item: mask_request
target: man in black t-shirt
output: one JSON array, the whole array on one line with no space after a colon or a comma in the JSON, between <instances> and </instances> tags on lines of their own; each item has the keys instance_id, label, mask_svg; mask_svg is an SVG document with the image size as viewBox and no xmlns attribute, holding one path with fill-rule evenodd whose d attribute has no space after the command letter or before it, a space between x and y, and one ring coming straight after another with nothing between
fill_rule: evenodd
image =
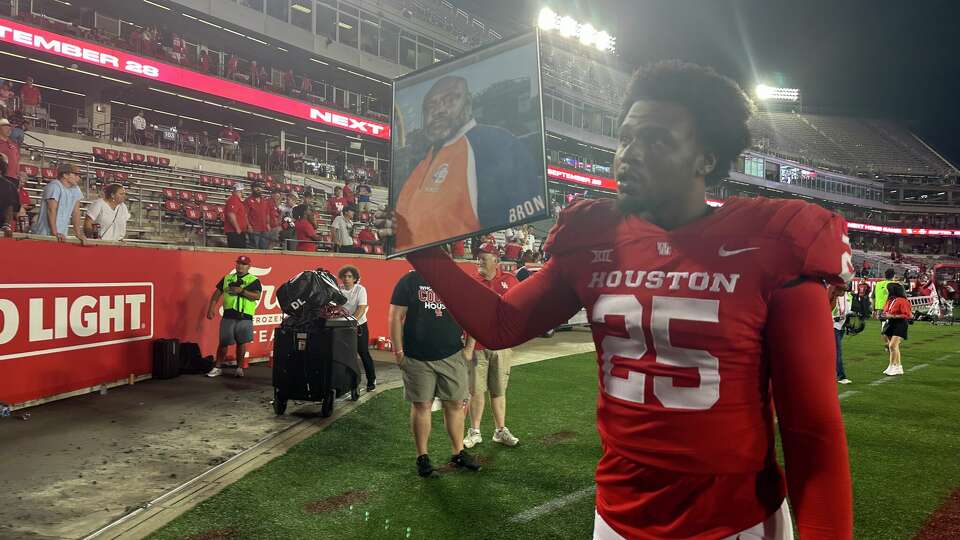
<instances>
[{"instance_id":1,"label":"man in black t-shirt","mask_svg":"<svg viewBox=\"0 0 960 540\"><path fill-rule=\"evenodd\" d=\"M224 363L228 347L235 344L237 365L235 373L236 377L242 377L245 354L245 344L253 341L253 319L260 300L262 288L261 282L249 272L251 263L250 258L246 256L239 256L236 261L235 271L228 274L218 282L212 295L208 306L207 319L213 320L215 307L222 296L224 309L219 332L219 344L214 367L207 373L207 377L215 377L221 374L220 366Z\"/></svg>"},{"instance_id":2,"label":"man in black t-shirt","mask_svg":"<svg viewBox=\"0 0 960 540\"><path fill-rule=\"evenodd\" d=\"M427 446L431 429L431 407L435 397L442 401L445 425L451 442L452 451L451 464L456 467L476 471L481 468L472 457L463 450L464 405L469 396L469 373L467 361L463 354L462 330L436 294L417 272L411 271L400 279L393 292L389 313L391 338L395 346L395 356L403 374L406 400L411 402L410 424L417 450L417 471L421 477L437 476L429 458Z\"/></svg>"}]
</instances>

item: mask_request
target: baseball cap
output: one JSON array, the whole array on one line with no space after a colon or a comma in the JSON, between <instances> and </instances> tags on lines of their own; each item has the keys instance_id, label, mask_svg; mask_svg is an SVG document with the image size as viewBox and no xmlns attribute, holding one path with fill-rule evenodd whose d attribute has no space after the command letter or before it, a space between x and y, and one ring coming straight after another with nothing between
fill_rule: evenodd
<instances>
[{"instance_id":1,"label":"baseball cap","mask_svg":"<svg viewBox=\"0 0 960 540\"><path fill-rule=\"evenodd\" d=\"M479 248L479 253L486 253L494 255L498 257L500 256L500 251L498 247L494 244L488 243L483 243Z\"/></svg>"},{"instance_id":2,"label":"baseball cap","mask_svg":"<svg viewBox=\"0 0 960 540\"><path fill-rule=\"evenodd\" d=\"M247 256L239 256L236 260L237 263L246 265L250 265L251 261L249 257Z\"/></svg>"},{"instance_id":3,"label":"baseball cap","mask_svg":"<svg viewBox=\"0 0 960 540\"><path fill-rule=\"evenodd\" d=\"M235 191L242 191L244 188L243 184L241 183L235 183L233 189Z\"/></svg>"},{"instance_id":4,"label":"baseball cap","mask_svg":"<svg viewBox=\"0 0 960 540\"><path fill-rule=\"evenodd\" d=\"M0 126L7 126L11 125L8 119L4 118L0 118Z\"/></svg>"}]
</instances>

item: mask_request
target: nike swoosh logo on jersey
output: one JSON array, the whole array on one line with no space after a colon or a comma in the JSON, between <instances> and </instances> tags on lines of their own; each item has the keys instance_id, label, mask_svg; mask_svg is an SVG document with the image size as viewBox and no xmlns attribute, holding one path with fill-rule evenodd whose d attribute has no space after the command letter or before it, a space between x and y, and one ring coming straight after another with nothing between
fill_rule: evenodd
<instances>
[{"instance_id":1,"label":"nike swoosh logo on jersey","mask_svg":"<svg viewBox=\"0 0 960 540\"><path fill-rule=\"evenodd\" d=\"M739 254L746 252L761 249L758 247L753 247L745 248L734 250L727 251L724 246L719 247L718 255L721 257L727 257Z\"/></svg>"}]
</instances>

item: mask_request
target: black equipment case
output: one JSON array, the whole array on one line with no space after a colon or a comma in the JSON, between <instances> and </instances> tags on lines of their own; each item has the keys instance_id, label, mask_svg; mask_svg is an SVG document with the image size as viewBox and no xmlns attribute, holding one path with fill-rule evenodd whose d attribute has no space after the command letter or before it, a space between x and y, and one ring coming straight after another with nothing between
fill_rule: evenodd
<instances>
[{"instance_id":1,"label":"black equipment case","mask_svg":"<svg viewBox=\"0 0 960 540\"><path fill-rule=\"evenodd\" d=\"M274 410L277 415L284 414L288 400L321 402L321 416L327 417L332 414L335 399L349 392L353 401L359 398L359 369L357 351L357 320L352 318L337 319L318 319L306 325L281 325L275 332L273 364Z\"/></svg>"}]
</instances>

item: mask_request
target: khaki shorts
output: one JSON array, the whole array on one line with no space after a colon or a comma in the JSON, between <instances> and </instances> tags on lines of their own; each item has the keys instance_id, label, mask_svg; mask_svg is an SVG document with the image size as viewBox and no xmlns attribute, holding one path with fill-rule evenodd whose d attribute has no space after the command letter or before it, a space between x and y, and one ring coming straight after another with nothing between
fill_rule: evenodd
<instances>
[{"instance_id":1,"label":"khaki shorts","mask_svg":"<svg viewBox=\"0 0 960 540\"><path fill-rule=\"evenodd\" d=\"M432 361L422 361L404 356L400 363L405 390L405 400L413 402L432 402L434 398L446 401L461 401L467 399L469 395L469 369L461 351L445 359Z\"/></svg>"},{"instance_id":2,"label":"khaki shorts","mask_svg":"<svg viewBox=\"0 0 960 540\"><path fill-rule=\"evenodd\" d=\"M476 395L483 394L488 391L492 397L504 396L507 389L511 367L512 349L504 349L502 350L481 350L475 351L475 358L470 364L470 382L471 394Z\"/></svg>"}]
</instances>

